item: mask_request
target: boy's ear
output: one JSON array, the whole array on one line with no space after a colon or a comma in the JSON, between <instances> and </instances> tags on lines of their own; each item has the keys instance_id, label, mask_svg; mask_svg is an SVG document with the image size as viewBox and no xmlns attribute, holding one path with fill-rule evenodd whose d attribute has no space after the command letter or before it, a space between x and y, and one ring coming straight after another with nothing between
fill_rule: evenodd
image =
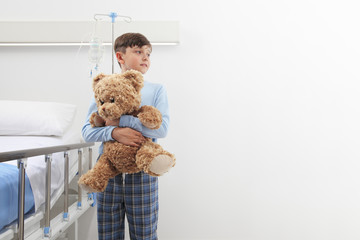
<instances>
[{"instance_id":1,"label":"boy's ear","mask_svg":"<svg viewBox=\"0 0 360 240\"><path fill-rule=\"evenodd\" d=\"M123 55L123 53L121 52L116 52L115 54L118 62L121 64L124 64Z\"/></svg>"},{"instance_id":2,"label":"boy's ear","mask_svg":"<svg viewBox=\"0 0 360 240\"><path fill-rule=\"evenodd\" d=\"M143 86L143 76L141 72L134 70L127 70L126 72L122 74L125 79L135 88L137 92L141 92L140 91Z\"/></svg>"},{"instance_id":3,"label":"boy's ear","mask_svg":"<svg viewBox=\"0 0 360 240\"><path fill-rule=\"evenodd\" d=\"M98 74L93 80L93 85L92 85L94 90L95 87L101 80L102 79L105 77L106 77L106 75L102 73Z\"/></svg>"}]
</instances>

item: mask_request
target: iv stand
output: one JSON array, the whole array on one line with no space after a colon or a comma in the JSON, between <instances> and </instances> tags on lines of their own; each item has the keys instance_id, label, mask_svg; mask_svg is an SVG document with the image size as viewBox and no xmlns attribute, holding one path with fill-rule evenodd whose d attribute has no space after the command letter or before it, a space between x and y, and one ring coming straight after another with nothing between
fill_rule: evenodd
<instances>
[{"instance_id":1,"label":"iv stand","mask_svg":"<svg viewBox=\"0 0 360 240\"><path fill-rule=\"evenodd\" d=\"M120 17L124 18L124 21L128 23L129 23L133 20L131 18L127 16L121 16L116 14L118 13L112 12L109 14L96 14L95 13L94 18L96 21L100 19L99 16L106 16L111 18L111 36L112 34L111 43L111 52L112 52L114 44L114 30L115 18ZM112 53L112 73L114 73L114 53Z\"/></svg>"}]
</instances>

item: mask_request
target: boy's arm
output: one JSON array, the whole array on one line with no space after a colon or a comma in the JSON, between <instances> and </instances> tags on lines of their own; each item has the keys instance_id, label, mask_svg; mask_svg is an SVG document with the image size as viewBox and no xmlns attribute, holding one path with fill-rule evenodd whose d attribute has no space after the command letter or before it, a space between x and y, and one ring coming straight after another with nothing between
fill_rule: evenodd
<instances>
[{"instance_id":1,"label":"boy's arm","mask_svg":"<svg viewBox=\"0 0 360 240\"><path fill-rule=\"evenodd\" d=\"M88 142L104 142L114 140L112 137L112 132L116 126L96 127L92 127L90 124L89 120L92 113L97 111L97 107L95 101L95 99L92 99L88 112L87 116L86 121L82 129L82 135L85 141Z\"/></svg>"},{"instance_id":2,"label":"boy's arm","mask_svg":"<svg viewBox=\"0 0 360 240\"><path fill-rule=\"evenodd\" d=\"M156 130L150 129L148 128L143 125L142 124L138 118L128 115L123 116L120 118L119 125L121 127L129 127L136 130L137 131L141 132L143 136L151 138L163 138L167 135L169 123L169 111L168 100L165 88L161 87L156 93L154 107L158 109L161 112L162 116L162 123L159 129L154 129Z\"/></svg>"},{"instance_id":3,"label":"boy's arm","mask_svg":"<svg viewBox=\"0 0 360 240\"><path fill-rule=\"evenodd\" d=\"M145 140L141 133L129 128L119 128L115 126L97 127L92 127L89 121L90 117L92 113L97 111L97 107L94 98L90 105L86 122L82 129L82 133L83 137L86 142L103 142L115 140L121 143L126 145L139 147L141 143L145 141Z\"/></svg>"}]
</instances>

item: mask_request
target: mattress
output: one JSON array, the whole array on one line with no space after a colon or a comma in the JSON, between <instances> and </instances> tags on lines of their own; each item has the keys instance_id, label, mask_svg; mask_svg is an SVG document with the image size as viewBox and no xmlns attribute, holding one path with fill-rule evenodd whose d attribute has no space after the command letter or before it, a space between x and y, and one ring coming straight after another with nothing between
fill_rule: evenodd
<instances>
[{"instance_id":1,"label":"mattress","mask_svg":"<svg viewBox=\"0 0 360 240\"><path fill-rule=\"evenodd\" d=\"M1 163L0 168L0 193L0 230L13 222L17 219L18 211L17 201L18 191L18 177L17 160ZM35 156L27 159L26 171L25 206L25 213L29 213L36 212L44 208L45 196L45 187L46 165L44 156ZM79 143L81 138L80 133L68 132L63 137L40 136L0 136L0 152L12 151L61 145L75 143ZM51 205L53 205L63 191L64 179L64 152L52 153L51 180ZM78 155L77 149L69 152L69 167L72 171L68 174L71 180L76 174Z\"/></svg>"}]
</instances>

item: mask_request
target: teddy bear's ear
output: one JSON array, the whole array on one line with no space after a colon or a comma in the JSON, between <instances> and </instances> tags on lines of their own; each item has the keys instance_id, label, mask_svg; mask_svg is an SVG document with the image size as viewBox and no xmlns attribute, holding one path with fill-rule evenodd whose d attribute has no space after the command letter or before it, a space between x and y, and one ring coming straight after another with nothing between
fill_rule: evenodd
<instances>
[{"instance_id":1,"label":"teddy bear's ear","mask_svg":"<svg viewBox=\"0 0 360 240\"><path fill-rule=\"evenodd\" d=\"M106 75L102 73L98 74L93 80L93 88L98 84L96 83L100 83L98 82L106 76Z\"/></svg>"},{"instance_id":2,"label":"teddy bear's ear","mask_svg":"<svg viewBox=\"0 0 360 240\"><path fill-rule=\"evenodd\" d=\"M133 70L129 70L124 73L123 72L123 77L128 80L131 85L135 88L137 92L141 92L140 91L143 86L143 76L139 71Z\"/></svg>"}]
</instances>

